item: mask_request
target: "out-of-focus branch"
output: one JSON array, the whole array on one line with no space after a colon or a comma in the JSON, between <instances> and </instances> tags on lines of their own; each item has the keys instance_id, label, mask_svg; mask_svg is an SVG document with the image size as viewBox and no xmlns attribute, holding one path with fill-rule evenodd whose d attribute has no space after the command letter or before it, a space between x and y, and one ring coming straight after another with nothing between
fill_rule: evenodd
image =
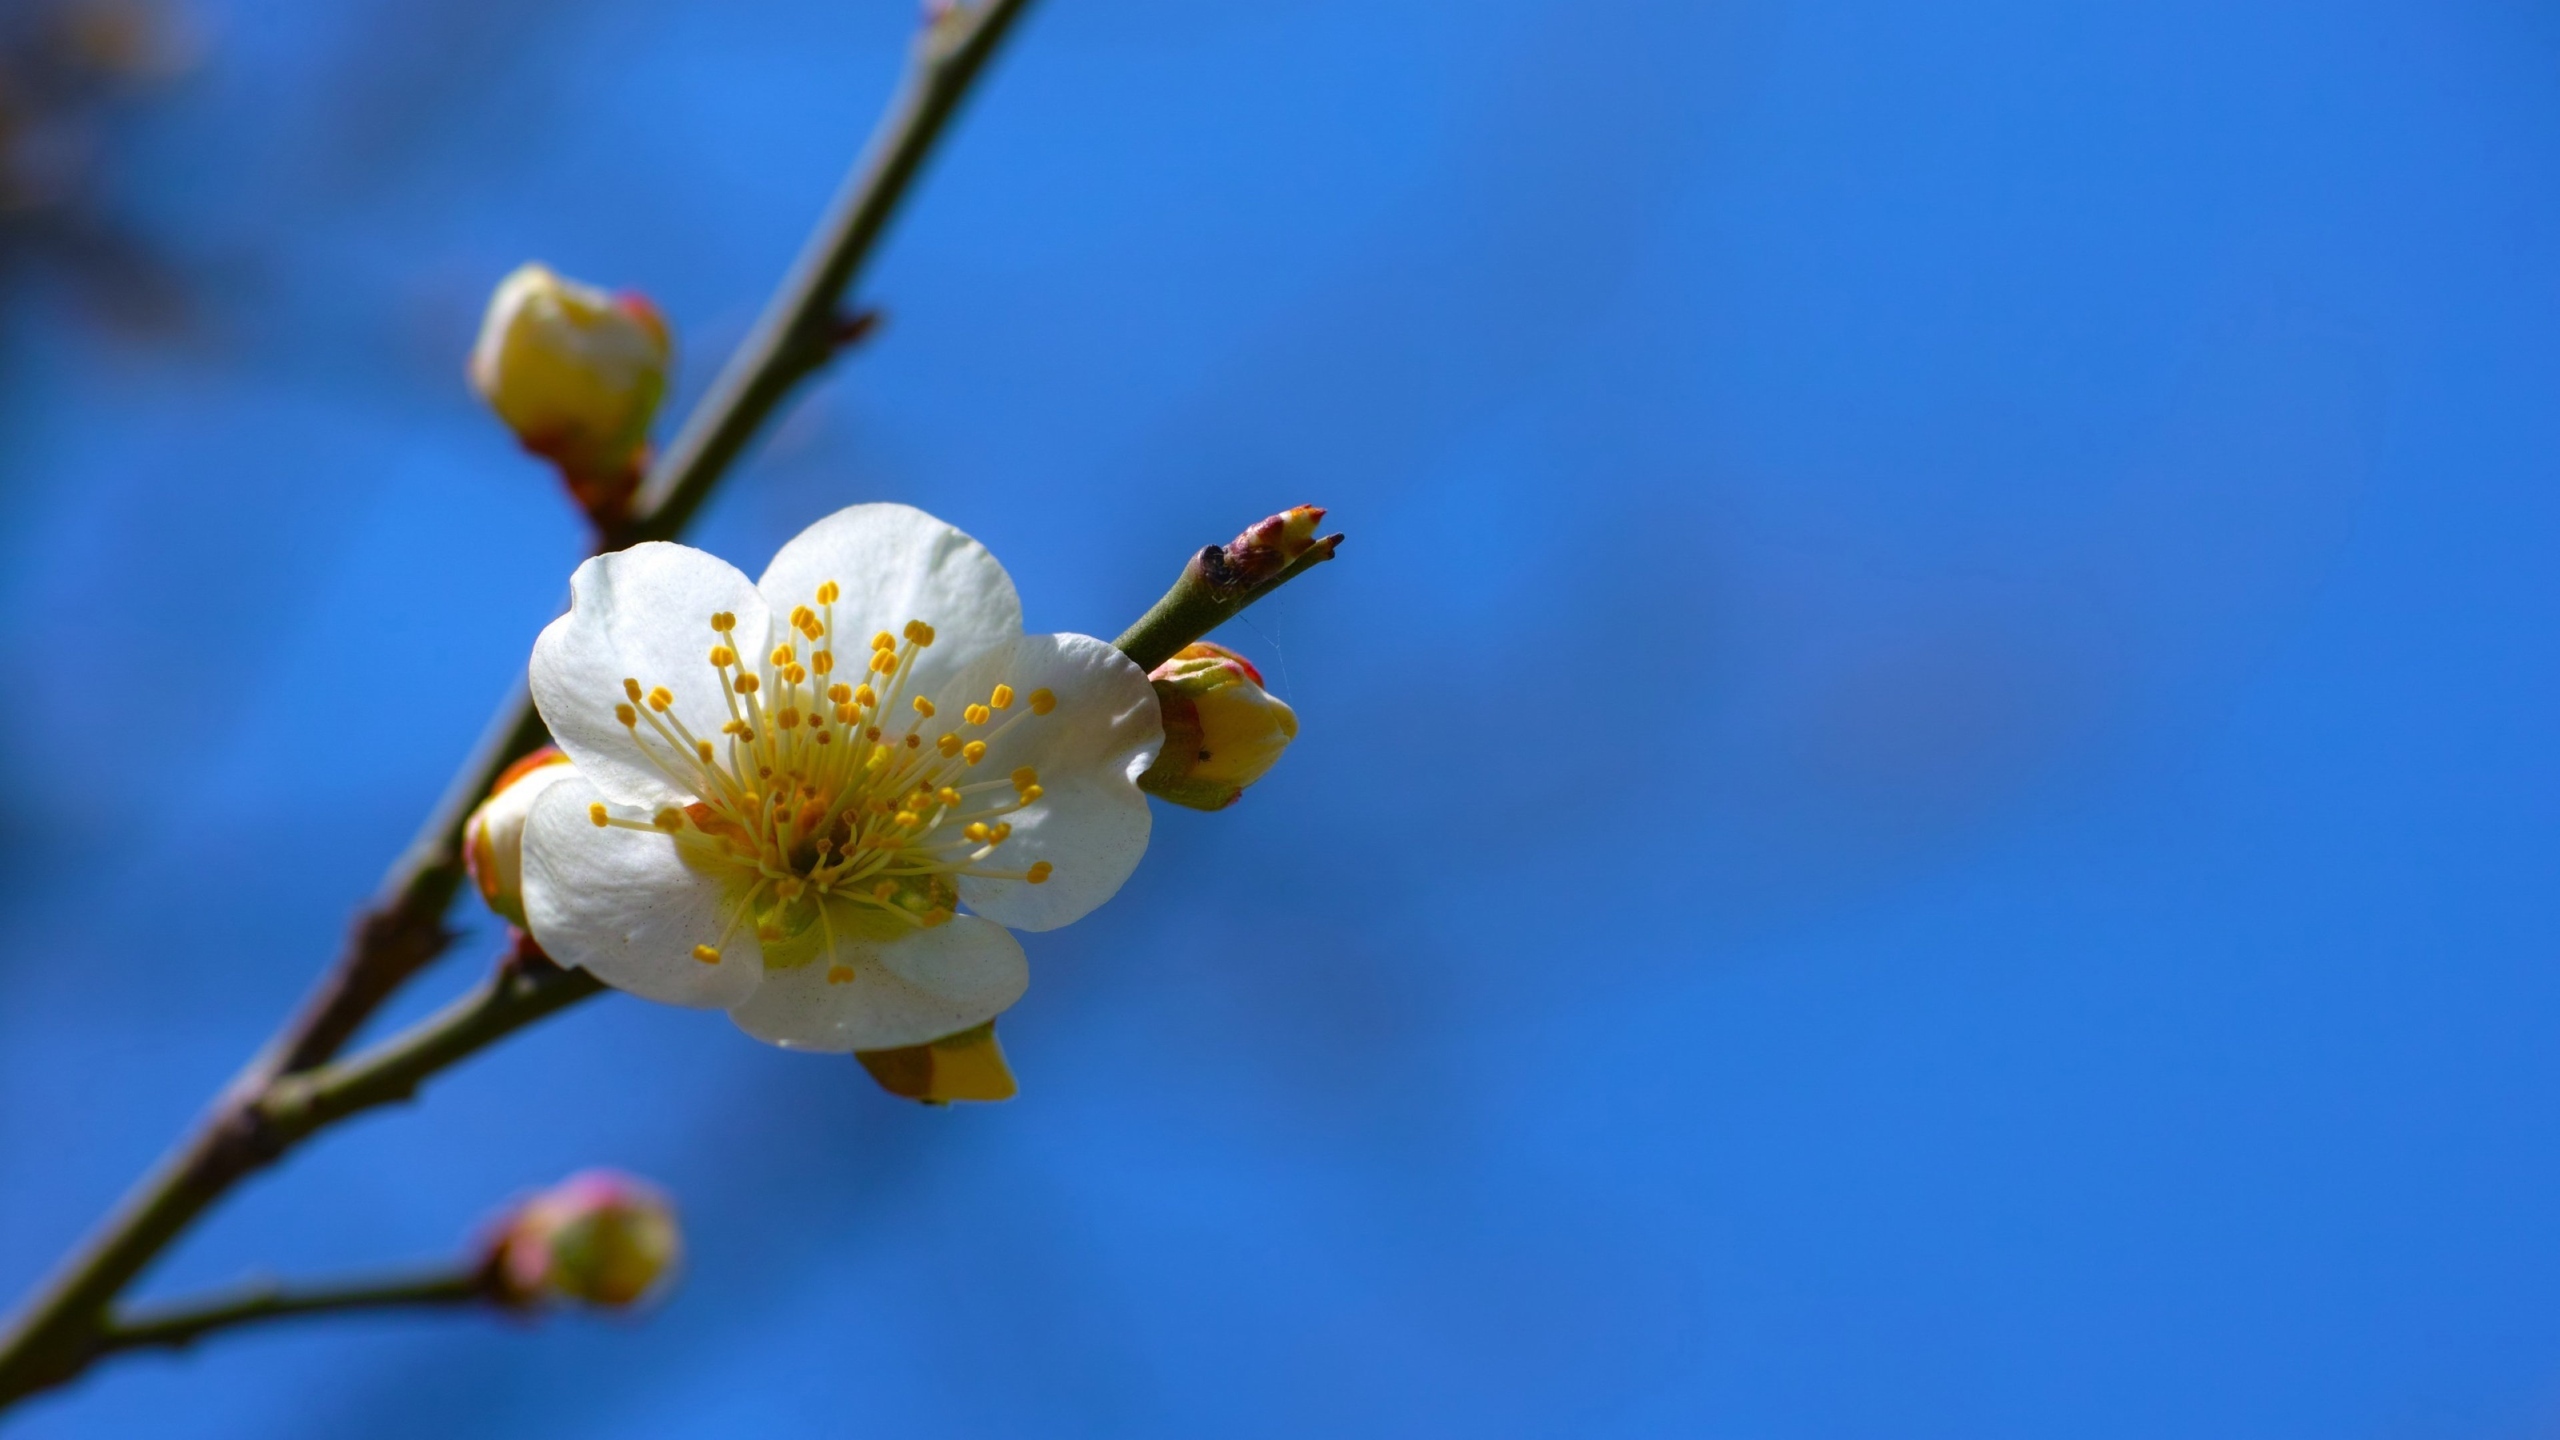
<instances>
[{"instance_id":1,"label":"out-of-focus branch","mask_svg":"<svg viewBox=\"0 0 2560 1440\"><path fill-rule=\"evenodd\" d=\"M142 1308L110 1319L98 1338L97 1351L101 1355L131 1350L184 1348L210 1332L286 1318L358 1311L439 1309L495 1303L487 1275L479 1268L451 1267L412 1276L294 1287L277 1282L255 1284L222 1294Z\"/></svg>"},{"instance_id":2,"label":"out-of-focus branch","mask_svg":"<svg viewBox=\"0 0 2560 1440\"><path fill-rule=\"evenodd\" d=\"M500 996L446 1030L389 1041L379 1065L305 1075L337 1055L383 1003L448 945L445 915L464 878L461 830L471 810L505 766L544 742L546 732L519 685L354 927L347 948L285 1027L227 1089L192 1135L173 1150L0 1331L0 1406L75 1377L98 1357L111 1303L195 1218L241 1178L275 1160L305 1129L408 1092L422 1076L594 988L585 978L537 983L521 1014ZM864 328L843 311L844 298L967 91L1029 1L981 0L931 11L902 84L866 150L759 322L648 477L632 519L598 541L600 551L673 536L692 518L779 403Z\"/></svg>"}]
</instances>

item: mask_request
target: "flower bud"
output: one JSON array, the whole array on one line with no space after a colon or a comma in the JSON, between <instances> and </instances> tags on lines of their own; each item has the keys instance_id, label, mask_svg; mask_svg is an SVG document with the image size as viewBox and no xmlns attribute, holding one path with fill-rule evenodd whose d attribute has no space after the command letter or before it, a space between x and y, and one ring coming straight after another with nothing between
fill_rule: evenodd
<instances>
[{"instance_id":1,"label":"flower bud","mask_svg":"<svg viewBox=\"0 0 2560 1440\"><path fill-rule=\"evenodd\" d=\"M1140 787L1171 802L1206 811L1222 810L1270 770L1299 730L1293 709L1264 690L1260 671L1236 652L1208 642L1194 642L1150 675L1160 702L1166 740L1157 760L1140 778Z\"/></svg>"},{"instance_id":2,"label":"flower bud","mask_svg":"<svg viewBox=\"0 0 2560 1440\"><path fill-rule=\"evenodd\" d=\"M491 300L468 367L472 384L529 451L554 461L590 509L602 492L636 480L646 432L665 390L672 349L668 329L652 304L637 294L614 295L565 279L540 264L525 264L503 280Z\"/></svg>"},{"instance_id":3,"label":"flower bud","mask_svg":"<svg viewBox=\"0 0 2560 1440\"><path fill-rule=\"evenodd\" d=\"M464 859L470 875L490 909L520 929L527 925L522 899L522 849L524 829L535 801L548 786L571 774L567 755L547 746L520 759L502 773L488 798L471 814L464 827Z\"/></svg>"},{"instance_id":4,"label":"flower bud","mask_svg":"<svg viewBox=\"0 0 2560 1440\"><path fill-rule=\"evenodd\" d=\"M672 1269L681 1254L681 1236L671 1202L655 1185L619 1172L599 1169L582 1172L520 1203L501 1223L494 1238L489 1273L499 1298L518 1307L558 1301L604 1308L626 1308L647 1296Z\"/></svg>"},{"instance_id":5,"label":"flower bud","mask_svg":"<svg viewBox=\"0 0 2560 1440\"><path fill-rule=\"evenodd\" d=\"M1018 1091L995 1033L993 1020L919 1046L857 1052L855 1057L884 1091L932 1105L944 1105L956 1100L993 1102L1011 1099Z\"/></svg>"},{"instance_id":6,"label":"flower bud","mask_svg":"<svg viewBox=\"0 0 2560 1440\"><path fill-rule=\"evenodd\" d=\"M1321 542L1328 546L1339 541L1318 542L1315 532L1327 512L1322 507L1301 505L1257 522L1224 547L1202 557L1215 584L1228 589L1249 588L1267 583Z\"/></svg>"}]
</instances>

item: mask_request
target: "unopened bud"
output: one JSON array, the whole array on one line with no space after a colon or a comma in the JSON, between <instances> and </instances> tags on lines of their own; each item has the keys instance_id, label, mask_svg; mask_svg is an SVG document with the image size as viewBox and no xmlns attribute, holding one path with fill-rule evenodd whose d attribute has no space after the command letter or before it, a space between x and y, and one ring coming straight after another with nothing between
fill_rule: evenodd
<instances>
[{"instance_id":1,"label":"unopened bud","mask_svg":"<svg viewBox=\"0 0 2560 1440\"><path fill-rule=\"evenodd\" d=\"M1201 557L1213 583L1228 589L1249 589L1266 583L1320 543L1315 533L1327 511L1321 507L1304 505L1292 508L1250 526L1229 544Z\"/></svg>"},{"instance_id":2,"label":"unopened bud","mask_svg":"<svg viewBox=\"0 0 2560 1440\"><path fill-rule=\"evenodd\" d=\"M993 1102L1011 1099L1018 1091L995 1033L993 1020L983 1024L924 1044L894 1049L856 1052L856 1058L884 1091L935 1106L957 1101Z\"/></svg>"},{"instance_id":3,"label":"unopened bud","mask_svg":"<svg viewBox=\"0 0 2560 1440\"><path fill-rule=\"evenodd\" d=\"M545 747L522 758L501 774L489 797L469 816L464 829L464 858L469 874L490 909L520 929L527 925L522 898L522 853L524 829L535 801L546 788L571 774L568 757L555 748Z\"/></svg>"},{"instance_id":4,"label":"unopened bud","mask_svg":"<svg viewBox=\"0 0 2560 1440\"><path fill-rule=\"evenodd\" d=\"M657 1288L679 1260L682 1240L672 1205L664 1193L642 1179L602 1169L582 1172L524 1201L503 1219L494 1237L489 1273L501 1299L518 1307L558 1302L620 1309L637 1303Z\"/></svg>"},{"instance_id":5,"label":"unopened bud","mask_svg":"<svg viewBox=\"0 0 2560 1440\"><path fill-rule=\"evenodd\" d=\"M1264 689L1260 672L1240 654L1210 642L1194 642L1150 675L1160 702L1165 738L1162 752L1138 782L1146 791L1190 808L1212 811L1228 806L1271 769L1299 729L1294 710Z\"/></svg>"},{"instance_id":6,"label":"unopened bud","mask_svg":"<svg viewBox=\"0 0 2560 1440\"><path fill-rule=\"evenodd\" d=\"M652 303L635 294L614 295L565 279L541 264L526 264L504 279L491 300L468 367L472 384L529 451L554 461L589 509L637 481L647 429L666 388L672 347L667 327Z\"/></svg>"}]
</instances>

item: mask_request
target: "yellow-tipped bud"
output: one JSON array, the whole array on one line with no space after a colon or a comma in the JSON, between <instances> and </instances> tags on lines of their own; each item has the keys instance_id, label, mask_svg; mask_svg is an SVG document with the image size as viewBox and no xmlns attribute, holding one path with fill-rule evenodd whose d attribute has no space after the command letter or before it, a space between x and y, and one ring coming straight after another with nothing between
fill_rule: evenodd
<instances>
[{"instance_id":1,"label":"yellow-tipped bud","mask_svg":"<svg viewBox=\"0 0 2560 1440\"><path fill-rule=\"evenodd\" d=\"M594 501L581 484L636 477L646 432L666 388L672 347L665 323L650 302L634 294L613 295L563 278L540 264L527 264L502 281L490 303L468 366L471 383L529 450L555 462L589 504Z\"/></svg>"},{"instance_id":2,"label":"yellow-tipped bud","mask_svg":"<svg viewBox=\"0 0 2560 1440\"><path fill-rule=\"evenodd\" d=\"M519 1204L497 1229L490 1265L495 1284L504 1300L521 1307L557 1302L610 1309L632 1306L662 1288L681 1256L681 1235L672 1205L661 1190L635 1177L608 1170L592 1170L575 1175Z\"/></svg>"},{"instance_id":3,"label":"yellow-tipped bud","mask_svg":"<svg viewBox=\"0 0 2560 1440\"><path fill-rule=\"evenodd\" d=\"M1151 675L1161 706L1165 732L1164 748L1153 766L1139 778L1141 787L1174 803L1209 811L1225 808L1270 770L1299 731L1292 708L1264 690L1261 673L1238 653L1206 641L1185 647Z\"/></svg>"},{"instance_id":4,"label":"yellow-tipped bud","mask_svg":"<svg viewBox=\"0 0 2560 1440\"><path fill-rule=\"evenodd\" d=\"M527 924L522 905L522 849L524 828L535 800L549 786L572 773L566 755L547 746L523 758L503 772L490 795L467 820L464 833L464 856L468 872L490 909L520 929Z\"/></svg>"},{"instance_id":5,"label":"yellow-tipped bud","mask_svg":"<svg viewBox=\"0 0 2560 1440\"><path fill-rule=\"evenodd\" d=\"M886 1050L856 1052L856 1058L884 1091L935 1106L957 1101L995 1102L1012 1098L1018 1091L991 1022L922 1045Z\"/></svg>"}]
</instances>

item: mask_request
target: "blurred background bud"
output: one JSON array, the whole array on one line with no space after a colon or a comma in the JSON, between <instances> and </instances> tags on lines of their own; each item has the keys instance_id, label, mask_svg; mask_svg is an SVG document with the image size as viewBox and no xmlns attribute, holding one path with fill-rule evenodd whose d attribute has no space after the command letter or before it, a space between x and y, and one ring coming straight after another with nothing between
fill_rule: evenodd
<instances>
[{"instance_id":1,"label":"blurred background bud","mask_svg":"<svg viewBox=\"0 0 2560 1440\"><path fill-rule=\"evenodd\" d=\"M167 335L182 327L187 309L179 275L126 213L114 173L126 160L118 131L124 113L194 65L202 45L178 0L10 0L0 4L0 281L33 271L66 280L65 292L83 302L83 314L126 336Z\"/></svg>"},{"instance_id":2,"label":"blurred background bud","mask_svg":"<svg viewBox=\"0 0 2560 1440\"><path fill-rule=\"evenodd\" d=\"M633 293L615 295L565 279L541 264L526 264L507 277L493 294L468 366L472 384L529 451L553 461L591 513L611 508L637 480L648 428L665 391L671 358L671 336L653 304Z\"/></svg>"},{"instance_id":3,"label":"blurred background bud","mask_svg":"<svg viewBox=\"0 0 2560 1440\"><path fill-rule=\"evenodd\" d=\"M611 1309L632 1306L658 1289L680 1259L681 1236L671 1202L656 1186L621 1172L600 1169L581 1172L519 1204L499 1225L488 1262L500 1299L519 1307L558 1302Z\"/></svg>"},{"instance_id":4,"label":"blurred background bud","mask_svg":"<svg viewBox=\"0 0 2560 1440\"><path fill-rule=\"evenodd\" d=\"M489 908L521 930L526 924L521 897L523 832L533 804L546 788L571 773L567 756L548 745L522 758L502 773L487 799L466 820L464 853L467 869Z\"/></svg>"},{"instance_id":5,"label":"blurred background bud","mask_svg":"<svg viewBox=\"0 0 2560 1440\"><path fill-rule=\"evenodd\" d=\"M1167 801L1210 812L1228 806L1272 768L1299 729L1293 709L1265 690L1260 672L1240 654L1211 642L1194 642L1150 674L1162 708L1166 742L1156 762L1140 779L1141 787ZM1302 506L1308 534L1323 512Z\"/></svg>"},{"instance_id":6,"label":"blurred background bud","mask_svg":"<svg viewBox=\"0 0 2560 1440\"><path fill-rule=\"evenodd\" d=\"M991 1022L922 1045L856 1053L857 1059L874 1080L889 1093L929 1104L947 1104L954 1101L996 1102L1013 1098L1018 1091Z\"/></svg>"}]
</instances>

